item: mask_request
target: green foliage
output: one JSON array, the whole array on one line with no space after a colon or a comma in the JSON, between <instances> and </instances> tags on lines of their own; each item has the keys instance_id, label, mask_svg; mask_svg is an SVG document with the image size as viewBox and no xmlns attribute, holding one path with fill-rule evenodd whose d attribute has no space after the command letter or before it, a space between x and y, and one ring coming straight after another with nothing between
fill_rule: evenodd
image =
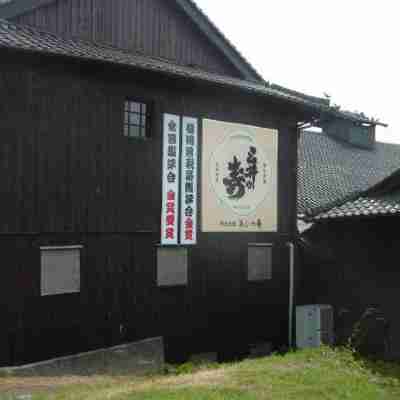
<instances>
[{"instance_id":1,"label":"green foliage","mask_svg":"<svg viewBox=\"0 0 400 400\"><path fill-rule=\"evenodd\" d=\"M221 367L221 364L208 362L202 362L188 362L181 364L177 365L173 364L166 364L164 368L164 374L167 375L178 375L176 376L195 373L202 370L209 369L217 369Z\"/></svg>"},{"instance_id":2,"label":"green foliage","mask_svg":"<svg viewBox=\"0 0 400 400\"><path fill-rule=\"evenodd\" d=\"M361 356L377 359L381 359L385 357L387 348L388 346L387 327L385 319L379 309L373 308L367 308L365 311L359 321L357 321L353 327L352 333L348 343L349 348L353 350L353 352Z\"/></svg>"},{"instance_id":3,"label":"green foliage","mask_svg":"<svg viewBox=\"0 0 400 400\"><path fill-rule=\"evenodd\" d=\"M253 394L243 390L232 389L216 388L211 389L209 388L187 388L179 390L170 389L172 390L157 391L145 393L138 393L129 395L123 400L257 400L257 397Z\"/></svg>"},{"instance_id":4,"label":"green foliage","mask_svg":"<svg viewBox=\"0 0 400 400\"><path fill-rule=\"evenodd\" d=\"M12 370L8 369L4 369L0 370L0 378L5 378L13 376L13 374Z\"/></svg>"},{"instance_id":5,"label":"green foliage","mask_svg":"<svg viewBox=\"0 0 400 400\"><path fill-rule=\"evenodd\" d=\"M108 377L104 377L104 382L80 387L73 386L44 395L33 397L34 400L110 399L119 400L323 400L340 400L344 399L359 400L400 400L400 364L364 359L360 357L350 348L323 348L273 355L269 357L222 365L206 364L201 362L189 363L178 366L166 366L165 374L161 376L154 375L135 382L134 378L127 376L115 381L107 381Z\"/></svg>"}]
</instances>

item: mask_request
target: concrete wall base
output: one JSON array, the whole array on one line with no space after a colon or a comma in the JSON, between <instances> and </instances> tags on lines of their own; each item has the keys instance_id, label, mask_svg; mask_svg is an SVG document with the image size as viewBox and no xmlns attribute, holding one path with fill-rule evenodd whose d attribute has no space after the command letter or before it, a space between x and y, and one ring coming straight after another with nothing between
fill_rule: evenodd
<instances>
[{"instance_id":1,"label":"concrete wall base","mask_svg":"<svg viewBox=\"0 0 400 400\"><path fill-rule=\"evenodd\" d=\"M79 375L112 374L116 375L121 374L132 373L139 374L161 370L164 364L164 346L163 339L160 337L122 345L106 349L102 349L98 350L66 357L58 358L42 362L16 367L4 368L0 368L0 376L42 376Z\"/></svg>"}]
</instances>

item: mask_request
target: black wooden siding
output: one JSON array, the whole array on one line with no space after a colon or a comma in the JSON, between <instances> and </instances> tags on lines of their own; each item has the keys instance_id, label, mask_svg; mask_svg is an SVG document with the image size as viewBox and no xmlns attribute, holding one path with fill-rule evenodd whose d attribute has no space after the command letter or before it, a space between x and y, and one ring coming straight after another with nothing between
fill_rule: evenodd
<instances>
[{"instance_id":1,"label":"black wooden siding","mask_svg":"<svg viewBox=\"0 0 400 400\"><path fill-rule=\"evenodd\" d=\"M239 77L238 71L188 18L176 5L174 1L168 0L57 0L49 5L38 8L29 13L17 17L13 19L17 23L33 25L67 37L78 37L94 41L110 43L114 46L148 55L170 59L184 65L197 65L205 69L222 74Z\"/></svg>"},{"instance_id":2,"label":"black wooden siding","mask_svg":"<svg viewBox=\"0 0 400 400\"><path fill-rule=\"evenodd\" d=\"M398 255L399 241L397 230L399 221L398 217L391 216L357 220L339 221L320 224L310 231L304 234L307 245L302 252L301 282L299 288L299 304L332 304L335 311L335 318L336 338L341 343L346 343L354 327L368 307L376 307L380 309L389 324L389 356L400 360L400 321L398 309L398 291L400 274L398 264Z\"/></svg>"},{"instance_id":3,"label":"black wooden siding","mask_svg":"<svg viewBox=\"0 0 400 400\"><path fill-rule=\"evenodd\" d=\"M237 92L130 71L68 62L55 64L50 58L18 56L9 53L0 67L1 188L2 204L0 211L0 246L3 256L0 289L1 314L7 328L0 332L0 363L31 361L157 335L175 338L182 349L186 343L191 350L227 347L264 339L284 344L287 337L288 265L289 252L285 242L294 239L296 210L296 152L297 139L294 114L287 107ZM199 245L190 250L189 285L183 288L157 289L156 284L156 246L159 242L161 198L161 129L163 112L167 112L243 123L279 129L279 234L199 234ZM82 244L82 289L80 294L40 298L40 245ZM154 115L151 140L143 141L123 137L123 105L126 96L152 101ZM247 244L255 242L274 243L273 281L247 283Z\"/></svg>"}]
</instances>

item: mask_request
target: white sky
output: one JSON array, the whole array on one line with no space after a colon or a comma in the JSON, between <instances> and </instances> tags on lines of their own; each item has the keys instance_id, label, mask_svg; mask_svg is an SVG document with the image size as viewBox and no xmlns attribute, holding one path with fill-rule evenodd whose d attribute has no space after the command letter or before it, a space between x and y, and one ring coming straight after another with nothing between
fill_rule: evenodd
<instances>
[{"instance_id":1,"label":"white sky","mask_svg":"<svg viewBox=\"0 0 400 400\"><path fill-rule=\"evenodd\" d=\"M243 1L225 0L195 0L200 7L266 80L313 95L322 97L324 92L330 94L333 102L351 111L363 111L367 116L377 118L389 124L389 128L379 128L378 133L378 141L400 143L400 119L397 115L397 98L400 94L400 2L393 0L250 0Z\"/></svg>"}]
</instances>

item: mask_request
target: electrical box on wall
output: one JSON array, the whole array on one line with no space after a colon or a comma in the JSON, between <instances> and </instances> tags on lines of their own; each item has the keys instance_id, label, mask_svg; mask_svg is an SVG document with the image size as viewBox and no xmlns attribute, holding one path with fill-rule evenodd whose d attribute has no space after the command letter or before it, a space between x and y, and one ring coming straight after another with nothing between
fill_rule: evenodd
<instances>
[{"instance_id":1,"label":"electrical box on wall","mask_svg":"<svg viewBox=\"0 0 400 400\"><path fill-rule=\"evenodd\" d=\"M305 306L298 306L296 309L296 343L298 348L309 348L318 347L324 344L327 345L333 345L334 339L333 307L329 305L307 305Z\"/></svg>"}]
</instances>

